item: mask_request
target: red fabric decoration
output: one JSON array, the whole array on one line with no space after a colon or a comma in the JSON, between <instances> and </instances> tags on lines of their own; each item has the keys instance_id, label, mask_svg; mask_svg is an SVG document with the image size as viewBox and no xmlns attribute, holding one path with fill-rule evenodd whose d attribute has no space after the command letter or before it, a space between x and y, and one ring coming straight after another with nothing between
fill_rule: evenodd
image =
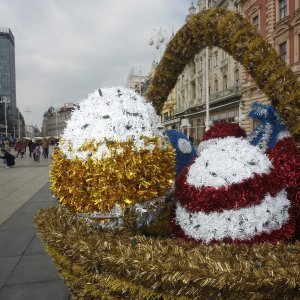
<instances>
[{"instance_id":1,"label":"red fabric decoration","mask_svg":"<svg viewBox=\"0 0 300 300\"><path fill-rule=\"evenodd\" d=\"M203 141L216 138L222 138L231 136L236 137L246 137L246 133L244 129L243 129L236 123L232 123L222 122L224 123L219 123L215 124L204 134Z\"/></svg>"}]
</instances>

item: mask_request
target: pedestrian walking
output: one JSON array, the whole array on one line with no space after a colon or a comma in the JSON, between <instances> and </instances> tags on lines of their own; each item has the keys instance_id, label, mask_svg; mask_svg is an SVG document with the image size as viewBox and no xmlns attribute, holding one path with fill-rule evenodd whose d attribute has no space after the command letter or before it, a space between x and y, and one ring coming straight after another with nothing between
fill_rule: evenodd
<instances>
[{"instance_id":1,"label":"pedestrian walking","mask_svg":"<svg viewBox=\"0 0 300 300\"><path fill-rule=\"evenodd\" d=\"M1 152L2 156L0 156L0 158L4 160L6 165L6 168L10 168L14 166L15 164L15 156L11 154L7 151L5 149L1 149Z\"/></svg>"},{"instance_id":2,"label":"pedestrian walking","mask_svg":"<svg viewBox=\"0 0 300 300\"><path fill-rule=\"evenodd\" d=\"M33 151L33 153L34 161L39 162L40 162L40 160L41 150L39 145L36 145Z\"/></svg>"},{"instance_id":3,"label":"pedestrian walking","mask_svg":"<svg viewBox=\"0 0 300 300\"><path fill-rule=\"evenodd\" d=\"M24 155L26 153L27 141L25 139L22 141L23 149Z\"/></svg>"},{"instance_id":4,"label":"pedestrian walking","mask_svg":"<svg viewBox=\"0 0 300 300\"><path fill-rule=\"evenodd\" d=\"M42 145L43 153L45 159L48 159L49 149L49 142L45 137L42 141Z\"/></svg>"},{"instance_id":5,"label":"pedestrian walking","mask_svg":"<svg viewBox=\"0 0 300 300\"><path fill-rule=\"evenodd\" d=\"M8 140L7 138L4 142L4 147L5 151L10 152L11 150L11 146L9 138Z\"/></svg>"},{"instance_id":6,"label":"pedestrian walking","mask_svg":"<svg viewBox=\"0 0 300 300\"><path fill-rule=\"evenodd\" d=\"M17 157L19 156L19 153L22 159L24 154L23 146L23 142L20 140L19 140L16 142L15 149L17 152L16 158Z\"/></svg>"},{"instance_id":7,"label":"pedestrian walking","mask_svg":"<svg viewBox=\"0 0 300 300\"><path fill-rule=\"evenodd\" d=\"M28 144L29 152L29 157L32 157L33 149L34 151L34 146L35 146L32 140L29 140Z\"/></svg>"}]
</instances>

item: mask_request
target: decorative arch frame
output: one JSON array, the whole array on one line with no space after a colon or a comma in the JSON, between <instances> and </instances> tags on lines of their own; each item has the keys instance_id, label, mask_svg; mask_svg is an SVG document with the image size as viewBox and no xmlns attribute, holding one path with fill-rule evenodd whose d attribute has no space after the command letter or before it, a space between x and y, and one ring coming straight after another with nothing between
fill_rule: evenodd
<instances>
[{"instance_id":1,"label":"decorative arch frame","mask_svg":"<svg viewBox=\"0 0 300 300\"><path fill-rule=\"evenodd\" d=\"M174 38L170 41L162 58L156 69L154 76L151 81L146 94L147 99L151 101L159 113L170 92L175 85L178 77L181 73L186 65L190 62L197 53L207 46L215 46L221 48L232 56L235 60L239 62L252 77L260 89L268 96L272 103L279 113L283 122L288 128L296 142L300 143L300 84L298 77L280 57L269 43L267 43L254 26L239 14L219 8L214 8L202 12L190 17L188 21L177 33Z\"/></svg>"}]
</instances>

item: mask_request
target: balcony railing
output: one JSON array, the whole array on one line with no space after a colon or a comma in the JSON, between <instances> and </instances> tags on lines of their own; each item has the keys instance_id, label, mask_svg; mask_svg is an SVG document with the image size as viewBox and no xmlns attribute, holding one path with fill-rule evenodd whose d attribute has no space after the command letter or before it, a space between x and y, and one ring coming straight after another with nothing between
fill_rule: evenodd
<instances>
[{"instance_id":1,"label":"balcony railing","mask_svg":"<svg viewBox=\"0 0 300 300\"><path fill-rule=\"evenodd\" d=\"M185 111L187 108L176 108L175 110L175 114L178 114Z\"/></svg>"},{"instance_id":2,"label":"balcony railing","mask_svg":"<svg viewBox=\"0 0 300 300\"><path fill-rule=\"evenodd\" d=\"M240 94L241 90L240 86L236 86L232 87L226 89L228 90L218 92L210 95L210 101L213 101L217 99L223 98L234 95L239 94Z\"/></svg>"},{"instance_id":3,"label":"balcony railing","mask_svg":"<svg viewBox=\"0 0 300 300\"><path fill-rule=\"evenodd\" d=\"M234 86L233 87L227 88L227 90L225 91L221 91L210 95L210 102L212 102L226 98L239 95L241 94L241 87L239 86ZM184 107L176 108L174 112L174 115L180 114L188 109L195 107L199 107L199 106L203 105L203 101L201 104L200 102L198 103L199 100L198 99L196 103L193 101L189 102L187 107Z\"/></svg>"}]
</instances>

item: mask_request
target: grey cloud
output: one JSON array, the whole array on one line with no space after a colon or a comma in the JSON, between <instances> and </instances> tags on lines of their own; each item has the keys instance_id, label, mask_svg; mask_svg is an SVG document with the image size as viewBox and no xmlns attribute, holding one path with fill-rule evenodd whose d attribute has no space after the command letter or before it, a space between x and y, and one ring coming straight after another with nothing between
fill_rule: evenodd
<instances>
[{"instance_id":1,"label":"grey cloud","mask_svg":"<svg viewBox=\"0 0 300 300\"><path fill-rule=\"evenodd\" d=\"M10 27L15 37L16 43L17 99L17 104L23 113L28 106L32 110L31 123L41 126L43 112L49 105L58 106L69 101L78 101L97 88L107 86L125 85L131 67L138 71L141 66L142 74L149 73L153 57L159 58L159 52L148 45L151 29L161 26L171 34L171 28L179 29L183 24L190 2L186 0L86 0L0 0L0 26ZM29 120L25 113L25 119Z\"/></svg>"}]
</instances>

